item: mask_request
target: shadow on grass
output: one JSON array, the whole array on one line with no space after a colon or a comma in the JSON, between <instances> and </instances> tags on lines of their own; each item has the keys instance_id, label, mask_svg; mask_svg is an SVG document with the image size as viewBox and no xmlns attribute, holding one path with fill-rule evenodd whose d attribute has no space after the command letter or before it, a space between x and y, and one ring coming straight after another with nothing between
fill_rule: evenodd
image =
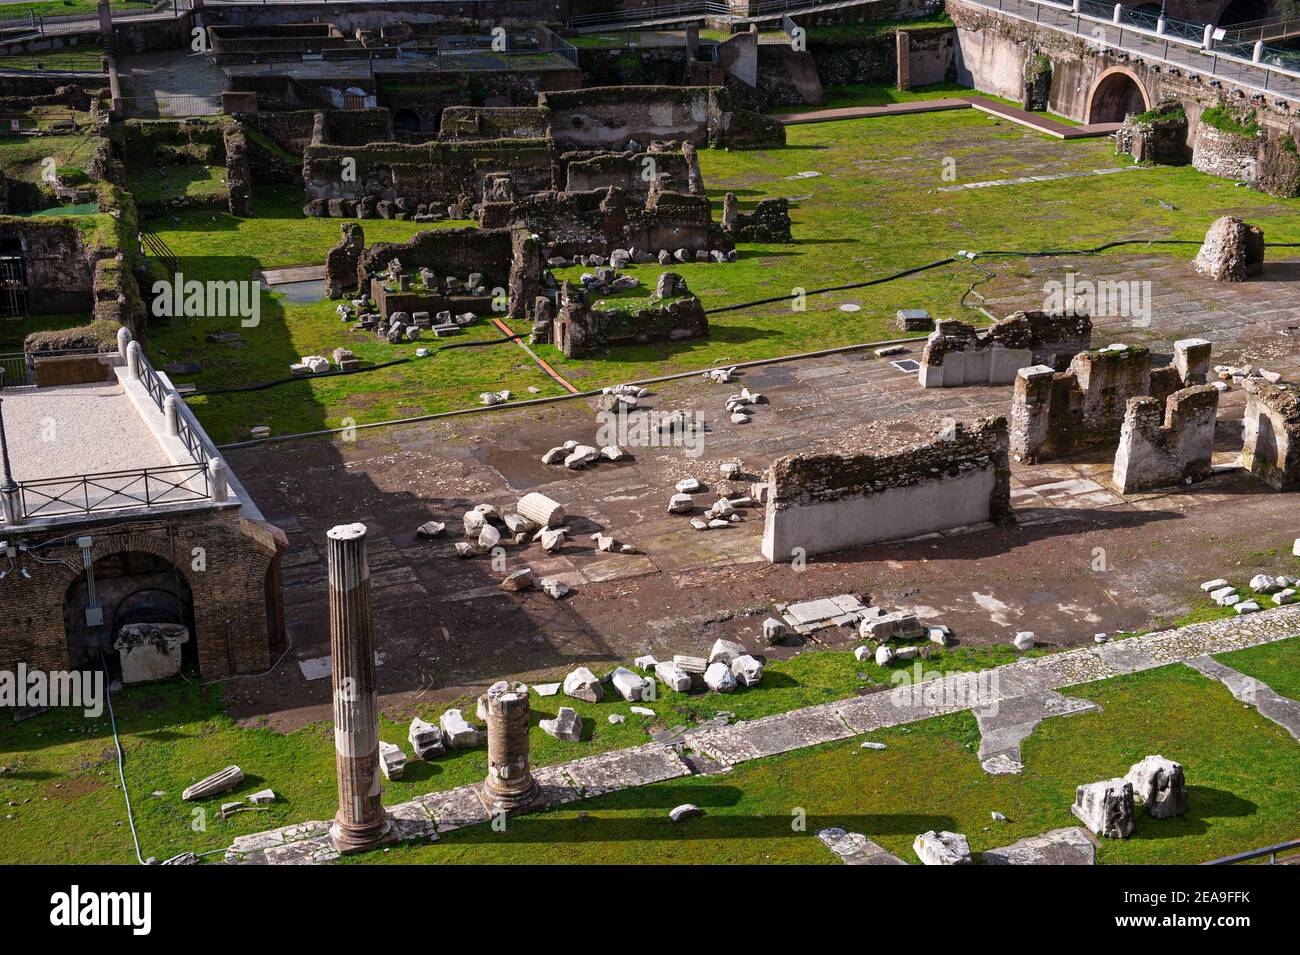
<instances>
[{"instance_id":1,"label":"shadow on grass","mask_svg":"<svg viewBox=\"0 0 1300 955\"><path fill-rule=\"evenodd\" d=\"M505 832L494 831L487 823L443 835L447 843L530 844L578 842L642 842L646 843L712 840L805 839L824 828L840 828L847 831L910 836L931 830L952 830L957 824L953 817L937 814L901 813L807 816L801 829L792 825L793 816L710 815L707 810L738 805L742 791L734 787L685 787L666 789L649 799L637 800L635 806L593 805L586 817L557 818L549 813L513 818ZM659 813L652 817L616 818L600 813L621 809L647 809L666 810L689 801L705 810L702 816L687 817L675 823Z\"/></svg>"}]
</instances>

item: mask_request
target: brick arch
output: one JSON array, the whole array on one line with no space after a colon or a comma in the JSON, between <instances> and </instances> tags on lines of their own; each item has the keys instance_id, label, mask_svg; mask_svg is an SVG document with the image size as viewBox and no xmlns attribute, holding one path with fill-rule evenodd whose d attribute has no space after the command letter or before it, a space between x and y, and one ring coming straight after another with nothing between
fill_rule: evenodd
<instances>
[{"instance_id":1,"label":"brick arch","mask_svg":"<svg viewBox=\"0 0 1300 955\"><path fill-rule=\"evenodd\" d=\"M1124 117L1121 113L1134 112L1144 112L1152 107L1152 100L1141 77L1131 68L1124 66L1112 66L1102 72L1093 83L1087 96L1085 119L1086 123L1121 122ZM1138 96L1134 98L1125 78L1135 86ZM1142 110L1134 110L1138 97L1142 105Z\"/></svg>"}]
</instances>

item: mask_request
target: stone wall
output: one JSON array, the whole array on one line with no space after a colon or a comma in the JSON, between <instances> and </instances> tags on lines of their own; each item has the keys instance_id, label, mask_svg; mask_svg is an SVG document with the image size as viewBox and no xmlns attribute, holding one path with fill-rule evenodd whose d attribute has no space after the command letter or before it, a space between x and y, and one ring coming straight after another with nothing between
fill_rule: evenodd
<instances>
[{"instance_id":1,"label":"stone wall","mask_svg":"<svg viewBox=\"0 0 1300 955\"><path fill-rule=\"evenodd\" d=\"M26 270L30 314L36 315L92 312L94 299L93 293L96 254L86 247L82 232L65 220L41 217L5 217L0 217L0 242L17 241L21 247Z\"/></svg>"},{"instance_id":2,"label":"stone wall","mask_svg":"<svg viewBox=\"0 0 1300 955\"><path fill-rule=\"evenodd\" d=\"M404 243L378 243L365 250L358 259L358 288L371 289L371 281L396 260L406 273L417 273L425 267L440 277L453 276L462 280L472 273L481 273L486 288L500 287L508 291L510 297L508 316L514 318L530 314L540 287L541 266L540 245L527 231L507 228L495 229L456 228L422 231Z\"/></svg>"},{"instance_id":3,"label":"stone wall","mask_svg":"<svg viewBox=\"0 0 1300 955\"><path fill-rule=\"evenodd\" d=\"M1058 368L1065 368L1074 354L1091 347L1092 323L1087 315L1055 315L1040 311L1014 313L981 331L970 324L952 320L940 320L923 348L918 380L923 388L950 387L974 384L1007 384L1015 381L1019 368L1040 364Z\"/></svg>"},{"instance_id":4,"label":"stone wall","mask_svg":"<svg viewBox=\"0 0 1300 955\"><path fill-rule=\"evenodd\" d=\"M305 214L315 215L347 215L381 214L378 203L402 200L411 205L424 204L443 208L466 197L476 201L485 197L485 179L503 174L509 176L517 193L523 195L557 188L559 173L555 150L549 140L500 140L435 142L414 145L375 143L365 146L314 145L306 148L303 173L307 202ZM352 160L353 178L344 178L345 160ZM349 213L346 203L356 203ZM410 209L398 210L409 216Z\"/></svg>"},{"instance_id":5,"label":"stone wall","mask_svg":"<svg viewBox=\"0 0 1300 955\"><path fill-rule=\"evenodd\" d=\"M483 203L479 209L481 223L518 223L541 238L547 258L597 254L607 256L615 249L633 249L652 254L664 249L671 254L683 249L694 259L699 253L730 252L735 242L712 218L708 196L683 194L666 191L650 195L643 200L616 187L583 192L541 192L512 203Z\"/></svg>"},{"instance_id":6,"label":"stone wall","mask_svg":"<svg viewBox=\"0 0 1300 955\"><path fill-rule=\"evenodd\" d=\"M1246 379L1247 403L1244 416L1244 439L1241 460L1244 467L1261 480L1281 491L1300 490L1300 389L1289 383L1271 383L1258 379Z\"/></svg>"},{"instance_id":7,"label":"stone wall","mask_svg":"<svg viewBox=\"0 0 1300 955\"><path fill-rule=\"evenodd\" d=\"M1205 479L1210 475L1219 391L1211 385L1197 385L1177 391L1161 402L1153 397L1136 397L1128 400L1112 474L1112 482L1118 491L1125 494L1146 489L1186 484Z\"/></svg>"},{"instance_id":8,"label":"stone wall","mask_svg":"<svg viewBox=\"0 0 1300 955\"><path fill-rule=\"evenodd\" d=\"M643 307L595 309L587 301L586 292L566 280L561 287L558 308L550 334L550 340L568 357L584 357L606 348L623 345L689 340L708 337L708 321L702 305L696 296L688 294L651 302Z\"/></svg>"},{"instance_id":9,"label":"stone wall","mask_svg":"<svg viewBox=\"0 0 1300 955\"><path fill-rule=\"evenodd\" d=\"M1207 174L1249 183L1255 182L1257 175L1257 166L1259 147L1257 138L1221 130L1203 122L1198 125L1192 156L1192 165L1199 171Z\"/></svg>"},{"instance_id":10,"label":"stone wall","mask_svg":"<svg viewBox=\"0 0 1300 955\"><path fill-rule=\"evenodd\" d=\"M1010 505L1010 475L1006 418L981 419L972 426L958 424L953 431L929 442L886 454L798 454L777 459L771 466L768 478L769 491L762 554L771 562L787 562L798 552L810 556L986 521L1001 523L1015 520Z\"/></svg>"},{"instance_id":11,"label":"stone wall","mask_svg":"<svg viewBox=\"0 0 1300 955\"><path fill-rule=\"evenodd\" d=\"M1143 347L1115 346L1076 354L1065 372L1057 372L1047 364L1021 368L1016 376L1011 415L1011 451L1016 460L1034 464L1090 448L1114 446L1118 442L1130 398L1152 396L1161 404L1178 389L1204 383L1210 348L1209 343L1194 338L1175 342L1175 359L1170 365L1153 369L1151 352Z\"/></svg>"},{"instance_id":12,"label":"stone wall","mask_svg":"<svg viewBox=\"0 0 1300 955\"><path fill-rule=\"evenodd\" d=\"M444 141L498 139L541 139L550 136L550 124L547 112L534 106L522 107L492 107L450 106L441 111L438 137Z\"/></svg>"},{"instance_id":13,"label":"stone wall","mask_svg":"<svg viewBox=\"0 0 1300 955\"><path fill-rule=\"evenodd\" d=\"M271 664L270 646L282 640L279 600L278 555L288 546L282 533L272 525L240 517L238 507L172 515L166 519L141 522L119 521L76 526L62 523L47 531L23 531L22 538L29 546L55 541L42 550L43 563L21 558L31 577L11 573L0 593L0 669L13 670L19 662L47 670L68 668L69 650L64 602L70 588L85 578L80 549L74 544L79 532L91 536L93 560L119 554L146 553L170 562L192 593L198 663L204 679L265 670ZM191 549L203 546L207 565L203 571L192 570Z\"/></svg>"},{"instance_id":14,"label":"stone wall","mask_svg":"<svg viewBox=\"0 0 1300 955\"><path fill-rule=\"evenodd\" d=\"M643 86L639 87L595 87L578 90L545 92L539 95L538 105L549 112L552 135L561 151L596 148L622 150L630 140L645 145L653 140L683 140L700 147L717 141L723 118L729 106L725 90L714 87Z\"/></svg>"},{"instance_id":15,"label":"stone wall","mask_svg":"<svg viewBox=\"0 0 1300 955\"><path fill-rule=\"evenodd\" d=\"M568 154L562 158L565 174L565 191L583 192L615 186L634 196L645 196L650 190L652 180L656 178L668 188L690 194L702 194L702 184L699 178L697 159L693 166L681 149L662 147L638 152L604 153L588 157L584 154Z\"/></svg>"},{"instance_id":16,"label":"stone wall","mask_svg":"<svg viewBox=\"0 0 1300 955\"><path fill-rule=\"evenodd\" d=\"M1186 158L1186 143L1188 139L1188 122L1182 106L1174 101L1157 106L1156 115L1149 117L1140 114L1128 118L1116 135L1116 152L1130 155L1138 163L1173 164L1184 162Z\"/></svg>"}]
</instances>

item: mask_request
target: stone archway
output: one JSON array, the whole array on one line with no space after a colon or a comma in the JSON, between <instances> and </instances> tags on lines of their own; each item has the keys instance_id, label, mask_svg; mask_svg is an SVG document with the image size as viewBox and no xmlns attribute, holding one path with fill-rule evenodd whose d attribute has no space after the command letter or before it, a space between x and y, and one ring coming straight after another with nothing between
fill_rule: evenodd
<instances>
[{"instance_id":1,"label":"stone archway","mask_svg":"<svg viewBox=\"0 0 1300 955\"><path fill-rule=\"evenodd\" d=\"M1093 85L1087 100L1086 120L1088 124L1121 122L1129 115L1142 113L1151 108L1150 98L1140 78L1129 68L1116 66L1108 69L1101 74Z\"/></svg>"}]
</instances>

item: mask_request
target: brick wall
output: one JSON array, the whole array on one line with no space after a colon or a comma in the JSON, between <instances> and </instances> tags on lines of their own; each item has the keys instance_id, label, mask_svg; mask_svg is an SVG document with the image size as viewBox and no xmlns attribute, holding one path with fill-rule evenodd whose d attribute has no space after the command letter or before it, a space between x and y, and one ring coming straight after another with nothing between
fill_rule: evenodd
<instances>
[{"instance_id":1,"label":"brick wall","mask_svg":"<svg viewBox=\"0 0 1300 955\"><path fill-rule=\"evenodd\" d=\"M15 560L31 577L11 572L0 584L0 669L12 669L20 662L44 669L65 669L69 661L64 615L68 589L84 575L81 553L73 538L84 533L93 537L92 559L128 552L150 553L171 563L188 583L193 599L196 646L201 674L206 678L265 669L270 665L270 646L280 640L282 624L275 599L268 616L268 573L272 579L271 591L278 596L278 555L285 546L282 532L270 525L241 518L236 508L178 513L165 520L145 520L75 526L66 524L41 532L8 531L6 537L23 541L29 548L55 538L61 542L40 549L41 563L21 554ZM194 548L203 548L204 569L195 569Z\"/></svg>"}]
</instances>

